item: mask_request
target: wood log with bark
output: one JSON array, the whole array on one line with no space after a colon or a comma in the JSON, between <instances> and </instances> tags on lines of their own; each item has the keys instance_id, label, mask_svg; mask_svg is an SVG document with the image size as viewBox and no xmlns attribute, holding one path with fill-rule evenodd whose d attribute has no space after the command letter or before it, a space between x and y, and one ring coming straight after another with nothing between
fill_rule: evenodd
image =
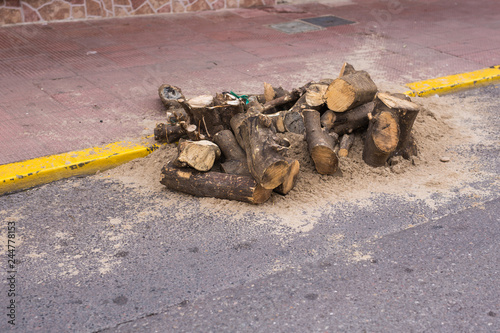
<instances>
[{"instance_id":1,"label":"wood log with bark","mask_svg":"<svg viewBox=\"0 0 500 333\"><path fill-rule=\"evenodd\" d=\"M398 145L400 133L399 121L397 112L384 104L380 99L376 98L375 101L375 107L373 113L368 115L369 119L369 125L366 134L362 158L369 165L375 167L385 166L387 160L395 150Z\"/></svg>"},{"instance_id":2,"label":"wood log with bark","mask_svg":"<svg viewBox=\"0 0 500 333\"><path fill-rule=\"evenodd\" d=\"M157 123L154 132L154 136L155 140L160 141L165 141L168 143L172 143L178 140L186 134L184 128L179 125L167 125L163 123Z\"/></svg>"},{"instance_id":3,"label":"wood log with bark","mask_svg":"<svg viewBox=\"0 0 500 333\"><path fill-rule=\"evenodd\" d=\"M162 102L166 108L167 110L181 108L181 106L177 100L184 97L180 88L167 84L162 84L159 88L158 90L159 96Z\"/></svg>"},{"instance_id":4,"label":"wood log with bark","mask_svg":"<svg viewBox=\"0 0 500 333\"><path fill-rule=\"evenodd\" d=\"M326 103L329 109L336 112L343 112L365 103L372 101L377 91L377 87L369 75L366 71L354 71L356 72L339 77L330 84L325 94Z\"/></svg>"},{"instance_id":5,"label":"wood log with bark","mask_svg":"<svg viewBox=\"0 0 500 333\"><path fill-rule=\"evenodd\" d=\"M306 131L306 138L310 155L314 163L316 170L321 174L334 174L338 168L338 158L334 151L335 145L334 138L329 135L326 131L321 128L320 113L315 110L305 110L301 113L303 114Z\"/></svg>"},{"instance_id":6,"label":"wood log with bark","mask_svg":"<svg viewBox=\"0 0 500 333\"><path fill-rule=\"evenodd\" d=\"M355 138L356 137L352 134L344 134L341 139L339 145L339 149L338 156L341 157L347 157L350 150L354 142Z\"/></svg>"},{"instance_id":7,"label":"wood log with bark","mask_svg":"<svg viewBox=\"0 0 500 333\"><path fill-rule=\"evenodd\" d=\"M188 166L199 171L209 171L213 166L215 161L221 156L221 152L217 144L207 140L193 141L187 140L179 141L178 150L178 155L174 161L174 165L178 167L186 167Z\"/></svg>"},{"instance_id":8,"label":"wood log with bark","mask_svg":"<svg viewBox=\"0 0 500 333\"><path fill-rule=\"evenodd\" d=\"M179 99L179 101L190 117L192 123L198 126L201 132L205 134L208 138L212 138L219 131L230 128L230 120L235 114L244 112L243 104L237 99L228 99L219 95L214 98L212 95L202 95L188 100Z\"/></svg>"},{"instance_id":9,"label":"wood log with bark","mask_svg":"<svg viewBox=\"0 0 500 333\"><path fill-rule=\"evenodd\" d=\"M331 111L334 114L333 119L333 123L331 129L339 135L349 134L356 130L360 129L365 130L368 126L369 123L368 114L373 113L375 102L368 102L345 112L338 113ZM330 111L324 112L326 113Z\"/></svg>"},{"instance_id":10,"label":"wood log with bark","mask_svg":"<svg viewBox=\"0 0 500 333\"><path fill-rule=\"evenodd\" d=\"M231 121L231 125L236 139L240 145L245 151L249 170L255 180L265 188L269 189L273 189L284 183L289 176L291 171L290 164L296 164L292 160L284 156L283 151L287 151L287 147L280 145L280 140L276 137L276 133L272 124L272 120L267 116L260 114L245 117L237 114Z\"/></svg>"},{"instance_id":11,"label":"wood log with bark","mask_svg":"<svg viewBox=\"0 0 500 333\"><path fill-rule=\"evenodd\" d=\"M398 117L398 121L400 133L398 145L392 154L392 156L401 156L408 160L411 156L415 156L419 153L414 139L411 133L412 128L416 118L421 108L417 104L413 103L409 97L403 94L378 93L376 97L387 106L395 111Z\"/></svg>"},{"instance_id":12,"label":"wood log with bark","mask_svg":"<svg viewBox=\"0 0 500 333\"><path fill-rule=\"evenodd\" d=\"M249 176L251 175L249 170L245 153L236 140L235 136L231 130L224 130L217 133L214 137L214 141L219 147L222 153L225 158L225 160L221 165L222 170L226 173L240 175L245 175Z\"/></svg>"},{"instance_id":13,"label":"wood log with bark","mask_svg":"<svg viewBox=\"0 0 500 333\"><path fill-rule=\"evenodd\" d=\"M259 204L268 200L271 196L272 190L264 188L260 185L250 176L229 174L212 171L206 172L202 172L189 168L179 168L171 162L162 168L160 183L164 185L169 189L186 193L200 197L211 197L223 199L234 200L255 204Z\"/></svg>"}]
</instances>

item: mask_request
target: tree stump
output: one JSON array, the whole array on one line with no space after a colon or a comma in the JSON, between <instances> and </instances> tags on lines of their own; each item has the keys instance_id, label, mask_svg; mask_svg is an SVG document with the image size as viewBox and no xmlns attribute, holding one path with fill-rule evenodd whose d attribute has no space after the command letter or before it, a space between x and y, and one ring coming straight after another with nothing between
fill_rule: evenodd
<instances>
[{"instance_id":1,"label":"tree stump","mask_svg":"<svg viewBox=\"0 0 500 333\"><path fill-rule=\"evenodd\" d=\"M259 204L268 200L271 196L272 190L263 188L250 176L238 175L215 172L216 171L201 172L188 168L182 168L176 167L173 163L169 163L162 168L161 173L162 177L160 183L164 185L169 189L186 193L200 197L211 197L223 199L234 200L255 204Z\"/></svg>"},{"instance_id":2,"label":"tree stump","mask_svg":"<svg viewBox=\"0 0 500 333\"><path fill-rule=\"evenodd\" d=\"M369 124L366 135L363 152L363 160L369 165L375 167L385 166L386 162L398 145L400 132L398 115L397 115L396 111L388 107L381 101L377 98L375 101L375 108L373 114L369 114Z\"/></svg>"},{"instance_id":3,"label":"tree stump","mask_svg":"<svg viewBox=\"0 0 500 333\"><path fill-rule=\"evenodd\" d=\"M398 145L392 154L392 156L403 156L403 158L408 159L412 156L417 155L418 151L415 141L411 134L412 127L421 108L416 103L411 102L410 98L402 94L377 93L377 98L381 101L388 107L396 111L400 132Z\"/></svg>"},{"instance_id":4,"label":"tree stump","mask_svg":"<svg viewBox=\"0 0 500 333\"><path fill-rule=\"evenodd\" d=\"M326 102L329 109L336 112L343 112L365 103L372 101L377 91L377 87L370 77L368 73L364 71L357 71L353 73L339 77L330 84L325 94Z\"/></svg>"},{"instance_id":5,"label":"tree stump","mask_svg":"<svg viewBox=\"0 0 500 333\"><path fill-rule=\"evenodd\" d=\"M273 189L282 184L289 175L290 169L289 159L281 154L288 148L280 145L279 144L272 126L272 120L264 115L250 116L243 119L239 114L230 121L237 140L240 145L245 151L249 170L256 181L263 187L267 189Z\"/></svg>"},{"instance_id":6,"label":"tree stump","mask_svg":"<svg viewBox=\"0 0 500 333\"><path fill-rule=\"evenodd\" d=\"M315 110L305 110L301 113L303 114L306 132L306 138L308 145L309 152L318 173L323 174L334 174L338 168L338 158L334 151L335 143L333 138L321 128L320 117L320 113Z\"/></svg>"}]
</instances>

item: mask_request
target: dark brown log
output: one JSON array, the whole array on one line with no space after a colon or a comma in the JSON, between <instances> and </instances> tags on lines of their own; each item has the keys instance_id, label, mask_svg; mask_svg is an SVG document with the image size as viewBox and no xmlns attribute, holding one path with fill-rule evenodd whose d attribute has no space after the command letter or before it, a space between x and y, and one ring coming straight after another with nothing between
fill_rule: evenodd
<instances>
[{"instance_id":1,"label":"dark brown log","mask_svg":"<svg viewBox=\"0 0 500 333\"><path fill-rule=\"evenodd\" d=\"M251 176L247 163L246 154L237 142L235 136L231 130L224 130L217 133L214 137L214 141L219 147L225 157L225 161L221 165L222 170L226 173L240 175L244 175Z\"/></svg>"},{"instance_id":2,"label":"dark brown log","mask_svg":"<svg viewBox=\"0 0 500 333\"><path fill-rule=\"evenodd\" d=\"M355 138L354 134L348 135L350 134L344 134L340 142L339 147L340 148L338 154L339 157L347 157L350 150L354 142Z\"/></svg>"},{"instance_id":3,"label":"dark brown log","mask_svg":"<svg viewBox=\"0 0 500 333\"><path fill-rule=\"evenodd\" d=\"M369 123L368 114L373 112L375 104L374 102L369 102L352 109L345 112L339 113L334 113L335 117L334 123L332 127L333 131L340 135L352 133L354 131L360 129L366 129Z\"/></svg>"},{"instance_id":4,"label":"dark brown log","mask_svg":"<svg viewBox=\"0 0 500 333\"><path fill-rule=\"evenodd\" d=\"M304 134L305 130L304 121L302 116L302 112L292 112L288 111L284 113L284 117L283 121L284 125L286 131L299 134Z\"/></svg>"},{"instance_id":5,"label":"dark brown log","mask_svg":"<svg viewBox=\"0 0 500 333\"><path fill-rule=\"evenodd\" d=\"M263 105L263 109L262 113L272 113L272 111L276 109L275 108L283 105L289 103L295 103L305 91L305 89L294 89L289 93L280 97L267 102Z\"/></svg>"},{"instance_id":6,"label":"dark brown log","mask_svg":"<svg viewBox=\"0 0 500 333\"><path fill-rule=\"evenodd\" d=\"M272 122L269 118L263 115L257 116L250 116L243 120L239 119L230 121L236 138L246 153L248 167L255 180L263 187L269 189L274 189L283 183L287 177L290 170L289 159L281 155L283 151L288 148L279 145L277 140ZM237 124L240 124L237 128Z\"/></svg>"},{"instance_id":7,"label":"dark brown log","mask_svg":"<svg viewBox=\"0 0 500 333\"><path fill-rule=\"evenodd\" d=\"M411 134L412 127L421 108L416 103L411 102L410 98L401 94L378 93L376 97L388 107L395 111L398 117L398 120L400 132L398 145L392 154L392 156L403 156L403 158L408 159L412 156L416 156L418 152L417 146Z\"/></svg>"},{"instance_id":8,"label":"dark brown log","mask_svg":"<svg viewBox=\"0 0 500 333\"><path fill-rule=\"evenodd\" d=\"M286 111L281 111L276 113L266 115L273 121L274 128L275 127L278 133L283 133L287 131L285 127L284 120L284 116L285 118Z\"/></svg>"},{"instance_id":9,"label":"dark brown log","mask_svg":"<svg viewBox=\"0 0 500 333\"><path fill-rule=\"evenodd\" d=\"M186 134L186 131L179 125L166 125L163 123L158 123L154 130L154 136L155 140L160 141L165 141L168 143L172 143L178 140Z\"/></svg>"},{"instance_id":10,"label":"dark brown log","mask_svg":"<svg viewBox=\"0 0 500 333\"><path fill-rule=\"evenodd\" d=\"M370 77L368 73L364 71L357 71L355 72L338 78L330 84L325 94L325 98L329 109L336 112L343 112L365 103L372 101L377 91L377 87Z\"/></svg>"},{"instance_id":11,"label":"dark brown log","mask_svg":"<svg viewBox=\"0 0 500 333\"><path fill-rule=\"evenodd\" d=\"M339 76L340 77L351 74L355 73L356 71L352 65L346 62L345 61L341 69Z\"/></svg>"},{"instance_id":12,"label":"dark brown log","mask_svg":"<svg viewBox=\"0 0 500 333\"><path fill-rule=\"evenodd\" d=\"M369 165L375 167L385 166L386 162L398 145L400 132L398 117L396 112L388 107L378 99L375 100L375 108L373 114L369 114L369 125L366 134L362 158Z\"/></svg>"},{"instance_id":13,"label":"dark brown log","mask_svg":"<svg viewBox=\"0 0 500 333\"><path fill-rule=\"evenodd\" d=\"M333 138L321 128L320 117L320 113L315 110L305 110L301 113L303 114L306 132L306 138L310 155L315 165L316 170L321 174L333 174L337 171L338 165L338 158L334 151L335 143Z\"/></svg>"},{"instance_id":14,"label":"dark brown log","mask_svg":"<svg viewBox=\"0 0 500 333\"><path fill-rule=\"evenodd\" d=\"M167 110L173 109L180 108L182 107L177 100L184 97L180 88L170 85L166 84L162 84L159 88L158 90L159 96L162 102L165 106Z\"/></svg>"},{"instance_id":15,"label":"dark brown log","mask_svg":"<svg viewBox=\"0 0 500 333\"><path fill-rule=\"evenodd\" d=\"M179 168L168 162L161 170L162 177L160 183L170 189L201 197L213 197L222 199L235 200L255 204L259 204L268 200L272 192L270 189L265 189L256 182L252 177L248 176L237 175L221 173L212 171L208 172L201 172L188 168Z\"/></svg>"},{"instance_id":16,"label":"dark brown log","mask_svg":"<svg viewBox=\"0 0 500 333\"><path fill-rule=\"evenodd\" d=\"M187 140L179 141L178 150L178 155L173 164L178 167L186 167L188 166L199 171L209 171L213 166L215 161L221 156L221 152L218 146L213 142L205 140L195 141Z\"/></svg>"},{"instance_id":17,"label":"dark brown log","mask_svg":"<svg viewBox=\"0 0 500 333\"><path fill-rule=\"evenodd\" d=\"M230 128L230 120L235 114L244 112L243 106L238 99L231 100L219 98L214 99L214 97L207 95L202 95L186 101L179 98L179 101L189 115L192 123L198 126L199 130L209 138L211 138L219 131ZM216 102L223 103L217 105Z\"/></svg>"}]
</instances>

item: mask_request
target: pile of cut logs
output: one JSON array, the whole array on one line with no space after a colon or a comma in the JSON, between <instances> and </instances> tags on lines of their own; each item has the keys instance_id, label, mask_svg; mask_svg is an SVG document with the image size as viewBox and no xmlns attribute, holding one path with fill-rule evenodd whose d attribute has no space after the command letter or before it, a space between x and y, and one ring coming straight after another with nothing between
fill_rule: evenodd
<instances>
[{"instance_id":1,"label":"pile of cut logs","mask_svg":"<svg viewBox=\"0 0 500 333\"><path fill-rule=\"evenodd\" d=\"M178 141L178 156L163 167L161 183L171 189L195 195L242 201L257 204L269 199L273 191L285 195L293 189L299 176L300 162L287 156L290 143L276 133L291 132L304 134L311 158L318 173L330 175L337 171L340 158L347 156L354 140L354 132L363 132L364 139L363 160L369 165L375 167L385 166L392 157L399 156L408 159L417 153L417 147L410 131L420 108L405 95L380 92L366 71L356 71L350 64L344 63L338 78L310 82L299 88L288 91L264 83L264 94L239 96L232 92L218 93L214 96L202 95L186 100L180 88L165 84L159 87L159 95L167 110L167 121L156 125L154 135L156 140L171 143Z\"/></svg>"}]
</instances>

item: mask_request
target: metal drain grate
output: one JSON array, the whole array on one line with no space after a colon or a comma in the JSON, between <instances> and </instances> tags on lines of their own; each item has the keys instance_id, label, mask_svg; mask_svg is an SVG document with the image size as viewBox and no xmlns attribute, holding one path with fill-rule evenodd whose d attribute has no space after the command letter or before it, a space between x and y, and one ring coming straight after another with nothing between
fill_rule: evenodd
<instances>
[{"instance_id":1,"label":"metal drain grate","mask_svg":"<svg viewBox=\"0 0 500 333\"><path fill-rule=\"evenodd\" d=\"M323 29L319 26L313 25L305 22L297 21L290 21L292 22L288 22L270 25L270 27L279 31L289 34L293 34L306 32L318 30L322 30Z\"/></svg>"},{"instance_id":2,"label":"metal drain grate","mask_svg":"<svg viewBox=\"0 0 500 333\"><path fill-rule=\"evenodd\" d=\"M300 20L324 28L329 27L342 25L346 25L356 23L353 21L347 20L339 17L333 16L320 16L322 17L318 17L302 19Z\"/></svg>"}]
</instances>

